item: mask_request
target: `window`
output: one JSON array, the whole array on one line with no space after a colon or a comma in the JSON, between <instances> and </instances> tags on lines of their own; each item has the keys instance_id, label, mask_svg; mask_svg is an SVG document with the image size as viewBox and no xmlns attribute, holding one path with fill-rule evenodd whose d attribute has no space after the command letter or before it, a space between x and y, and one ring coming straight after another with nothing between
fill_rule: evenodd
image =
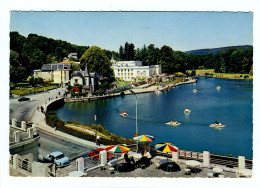
<instances>
[{"instance_id":1,"label":"window","mask_svg":"<svg viewBox=\"0 0 260 188\"><path fill-rule=\"evenodd\" d=\"M143 74L141 75L146 76L146 71L143 71Z\"/></svg>"},{"instance_id":2,"label":"window","mask_svg":"<svg viewBox=\"0 0 260 188\"><path fill-rule=\"evenodd\" d=\"M78 79L75 79L75 84L78 84Z\"/></svg>"},{"instance_id":3,"label":"window","mask_svg":"<svg viewBox=\"0 0 260 188\"><path fill-rule=\"evenodd\" d=\"M137 70L137 76L140 76L141 75L139 70L138 72Z\"/></svg>"}]
</instances>

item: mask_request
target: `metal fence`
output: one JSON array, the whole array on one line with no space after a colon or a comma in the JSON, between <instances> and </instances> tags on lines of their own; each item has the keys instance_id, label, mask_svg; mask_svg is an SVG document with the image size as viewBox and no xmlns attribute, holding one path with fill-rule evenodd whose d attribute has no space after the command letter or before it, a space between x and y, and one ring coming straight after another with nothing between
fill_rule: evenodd
<instances>
[{"instance_id":1,"label":"metal fence","mask_svg":"<svg viewBox=\"0 0 260 188\"><path fill-rule=\"evenodd\" d=\"M32 171L32 163L27 160L29 159L23 159L20 157L16 158L18 159L18 168L22 169L31 173Z\"/></svg>"},{"instance_id":2,"label":"metal fence","mask_svg":"<svg viewBox=\"0 0 260 188\"><path fill-rule=\"evenodd\" d=\"M183 150L180 150L179 153L179 158L188 160L190 159L194 159L199 161L203 161L203 153L196 152Z\"/></svg>"}]
</instances>

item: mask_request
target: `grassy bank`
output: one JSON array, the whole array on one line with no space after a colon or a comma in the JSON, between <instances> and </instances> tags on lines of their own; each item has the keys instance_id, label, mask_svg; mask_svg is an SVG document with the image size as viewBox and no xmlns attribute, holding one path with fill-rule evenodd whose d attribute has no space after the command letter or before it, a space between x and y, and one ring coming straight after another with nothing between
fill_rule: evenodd
<instances>
[{"instance_id":1,"label":"grassy bank","mask_svg":"<svg viewBox=\"0 0 260 188\"><path fill-rule=\"evenodd\" d=\"M219 78L232 79L253 79L253 76L251 76L248 74L232 73L216 73L215 74L214 69L197 69L196 71L196 75L201 76L211 76ZM188 71L191 72L191 70Z\"/></svg>"},{"instance_id":2,"label":"grassy bank","mask_svg":"<svg viewBox=\"0 0 260 188\"><path fill-rule=\"evenodd\" d=\"M132 139L127 139L120 136L114 135L116 134L111 133L101 125L96 125L94 124L90 125L82 124L78 122L72 121L64 121L60 119L59 118L56 114L55 111L50 111L46 113L46 122L49 126L53 127L57 127L55 128L60 131L71 135L82 139L94 142L96 142L96 138L95 134L91 134L86 131L82 130L84 129L95 132L101 136L101 143L105 145L124 144L130 145L135 143L136 142Z\"/></svg>"},{"instance_id":3,"label":"grassy bank","mask_svg":"<svg viewBox=\"0 0 260 188\"><path fill-rule=\"evenodd\" d=\"M57 88L59 87L56 85L48 85L50 86L42 87L32 87L34 88L30 87L32 88L24 87L16 87L13 89L11 91L12 94L21 96L22 95L30 94L34 93L43 92L44 90L46 91Z\"/></svg>"}]
</instances>

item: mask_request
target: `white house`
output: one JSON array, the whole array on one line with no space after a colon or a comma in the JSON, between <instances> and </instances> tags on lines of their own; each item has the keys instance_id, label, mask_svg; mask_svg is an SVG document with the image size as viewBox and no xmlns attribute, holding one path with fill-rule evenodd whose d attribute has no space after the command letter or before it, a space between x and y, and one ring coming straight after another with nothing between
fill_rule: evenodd
<instances>
[{"instance_id":1,"label":"white house","mask_svg":"<svg viewBox=\"0 0 260 188\"><path fill-rule=\"evenodd\" d=\"M161 74L161 67L160 65L142 66L142 62L140 61L119 61L117 62L112 59L111 62L113 63L112 65L112 69L113 67L115 77L118 78L122 79L126 81L131 81L136 78L146 78Z\"/></svg>"}]
</instances>

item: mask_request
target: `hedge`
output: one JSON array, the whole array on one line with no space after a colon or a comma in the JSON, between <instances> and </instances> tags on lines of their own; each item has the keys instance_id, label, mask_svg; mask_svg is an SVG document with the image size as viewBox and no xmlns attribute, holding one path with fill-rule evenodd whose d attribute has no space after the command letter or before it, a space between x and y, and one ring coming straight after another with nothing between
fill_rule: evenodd
<instances>
[{"instance_id":1,"label":"hedge","mask_svg":"<svg viewBox=\"0 0 260 188\"><path fill-rule=\"evenodd\" d=\"M96 136L91 134L87 133L65 126L65 122L58 117L55 112L56 111L50 111L46 113L46 122L48 125L52 127L56 127L56 129L60 131L79 138L90 141L95 142L96 142ZM116 135L111 133L101 125L85 125L78 122L71 121L67 121L66 123L78 125L81 125L96 130L101 133L111 138L109 139L105 138L101 138L101 143L105 145L125 144L129 145L131 144L135 144L135 141L131 139L127 139Z\"/></svg>"}]
</instances>

